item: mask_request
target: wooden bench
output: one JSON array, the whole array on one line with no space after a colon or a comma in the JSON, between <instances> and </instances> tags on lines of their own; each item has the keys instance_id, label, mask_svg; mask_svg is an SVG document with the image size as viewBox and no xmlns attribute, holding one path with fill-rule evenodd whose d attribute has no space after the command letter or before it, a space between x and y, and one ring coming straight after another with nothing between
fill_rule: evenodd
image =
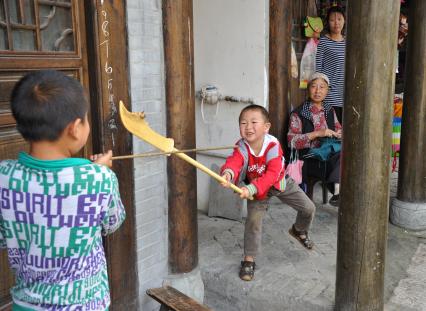
<instances>
[{"instance_id":1,"label":"wooden bench","mask_svg":"<svg viewBox=\"0 0 426 311\"><path fill-rule=\"evenodd\" d=\"M199 303L181 292L170 286L165 286L160 288L154 288L148 289L146 293L151 297L157 301L162 305L159 311L212 311L211 309Z\"/></svg>"}]
</instances>

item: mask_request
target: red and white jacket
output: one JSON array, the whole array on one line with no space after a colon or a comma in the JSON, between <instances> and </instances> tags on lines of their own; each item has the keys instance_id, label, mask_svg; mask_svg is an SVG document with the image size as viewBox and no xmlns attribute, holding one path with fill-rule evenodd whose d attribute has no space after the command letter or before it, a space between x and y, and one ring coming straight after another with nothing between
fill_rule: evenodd
<instances>
[{"instance_id":1,"label":"red and white jacket","mask_svg":"<svg viewBox=\"0 0 426 311\"><path fill-rule=\"evenodd\" d=\"M233 154L228 157L221 169L221 173L229 172L232 177L232 182L238 184L242 182L248 183L247 188L251 195L255 195L255 198L259 200L265 199L270 188L274 187L278 190L285 191L285 168L283 152L279 142L273 135L266 134L264 140L262 148L259 154L255 155L248 143L244 139L240 139L236 144L238 147L234 149Z\"/></svg>"}]
</instances>

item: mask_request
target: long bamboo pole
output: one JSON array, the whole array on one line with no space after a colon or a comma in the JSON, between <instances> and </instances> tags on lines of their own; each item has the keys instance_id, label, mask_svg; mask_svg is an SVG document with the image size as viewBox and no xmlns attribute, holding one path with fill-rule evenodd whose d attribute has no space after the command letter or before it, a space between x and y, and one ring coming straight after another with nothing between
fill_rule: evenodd
<instances>
[{"instance_id":1,"label":"long bamboo pole","mask_svg":"<svg viewBox=\"0 0 426 311\"><path fill-rule=\"evenodd\" d=\"M191 158L174 147L174 140L170 138L167 138L153 131L145 121L143 113L132 113L127 110L122 102L120 100L120 113L121 119L125 127L133 134L166 153L176 153L177 156L216 179L217 180L222 183L227 183L226 179L220 176L197 161ZM230 182L229 187L233 190L240 194L244 191Z\"/></svg>"},{"instance_id":2,"label":"long bamboo pole","mask_svg":"<svg viewBox=\"0 0 426 311\"><path fill-rule=\"evenodd\" d=\"M112 160L130 159L134 158L147 157L159 156L164 155L169 155L178 153L197 152L208 151L219 150L223 150L232 149L236 147L238 147L234 145L230 146L215 147L207 148L199 148L191 149L179 150L167 152L153 152L136 154L130 155L118 156L112 157Z\"/></svg>"}]
</instances>

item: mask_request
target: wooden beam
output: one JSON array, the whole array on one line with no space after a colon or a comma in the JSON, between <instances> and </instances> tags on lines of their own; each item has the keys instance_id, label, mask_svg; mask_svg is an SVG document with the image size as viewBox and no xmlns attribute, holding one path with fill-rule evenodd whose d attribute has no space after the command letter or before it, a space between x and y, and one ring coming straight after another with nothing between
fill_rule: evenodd
<instances>
[{"instance_id":1,"label":"wooden beam","mask_svg":"<svg viewBox=\"0 0 426 311\"><path fill-rule=\"evenodd\" d=\"M393 95L394 91L398 21L400 5L400 0L348 0L348 21L346 67L346 72L342 164L341 191L341 202L339 207L336 288L335 305L337 310L383 310L384 302L384 278L388 217L390 161L391 149Z\"/></svg>"},{"instance_id":2,"label":"wooden beam","mask_svg":"<svg viewBox=\"0 0 426 311\"><path fill-rule=\"evenodd\" d=\"M288 125L288 118L290 110L290 105L289 101L290 97L291 81L290 71L291 63L291 40L292 18L292 0L270 0L269 5L269 97L269 111L272 125L270 133L278 138L281 142L286 143L286 137Z\"/></svg>"},{"instance_id":3,"label":"wooden beam","mask_svg":"<svg viewBox=\"0 0 426 311\"><path fill-rule=\"evenodd\" d=\"M195 102L193 56L193 15L192 0L163 0L163 26L166 84L167 122L167 137L174 138L176 149L190 149L195 147ZM169 267L171 273L184 273L192 271L198 265L198 257L196 179L196 168L176 157L169 157L168 162L169 209L168 217L169 221Z\"/></svg>"},{"instance_id":4,"label":"wooden beam","mask_svg":"<svg viewBox=\"0 0 426 311\"><path fill-rule=\"evenodd\" d=\"M91 107L92 119L98 122L92 122L93 147L96 153L112 149L114 154L127 154L132 153L132 137L119 120L118 107L118 101L122 100L129 107L130 103L129 88L128 50L126 23L126 2L121 0L101 1L92 0L84 2L87 19L89 72L91 95ZM136 236L133 161L115 161L112 168L119 180L121 197L126 210L126 218L123 224L116 232L105 239L105 250L108 263L108 271L112 304L110 310L137 310L139 293L137 267Z\"/></svg>"},{"instance_id":5,"label":"wooden beam","mask_svg":"<svg viewBox=\"0 0 426 311\"><path fill-rule=\"evenodd\" d=\"M405 78L403 116L401 136L401 143L398 182L398 191L397 198L402 201L407 202L421 202L426 203L426 143L425 139L426 135L426 32L426 23L424 23L426 16L426 1L422 0L410 0L409 17L410 27L408 32L406 74Z\"/></svg>"}]
</instances>

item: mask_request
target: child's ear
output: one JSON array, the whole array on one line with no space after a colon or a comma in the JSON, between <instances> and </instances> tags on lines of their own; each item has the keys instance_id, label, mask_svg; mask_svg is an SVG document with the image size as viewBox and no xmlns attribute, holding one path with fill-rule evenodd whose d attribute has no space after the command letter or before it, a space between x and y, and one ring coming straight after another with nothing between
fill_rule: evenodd
<instances>
[{"instance_id":1,"label":"child's ear","mask_svg":"<svg viewBox=\"0 0 426 311\"><path fill-rule=\"evenodd\" d=\"M271 127L271 123L270 122L266 122L265 125L265 132L268 133L269 133L269 131Z\"/></svg>"},{"instance_id":2,"label":"child's ear","mask_svg":"<svg viewBox=\"0 0 426 311\"><path fill-rule=\"evenodd\" d=\"M82 124L82 119L78 118L73 121L69 123L66 129L67 133L72 137L77 139L79 136L79 131Z\"/></svg>"}]
</instances>

